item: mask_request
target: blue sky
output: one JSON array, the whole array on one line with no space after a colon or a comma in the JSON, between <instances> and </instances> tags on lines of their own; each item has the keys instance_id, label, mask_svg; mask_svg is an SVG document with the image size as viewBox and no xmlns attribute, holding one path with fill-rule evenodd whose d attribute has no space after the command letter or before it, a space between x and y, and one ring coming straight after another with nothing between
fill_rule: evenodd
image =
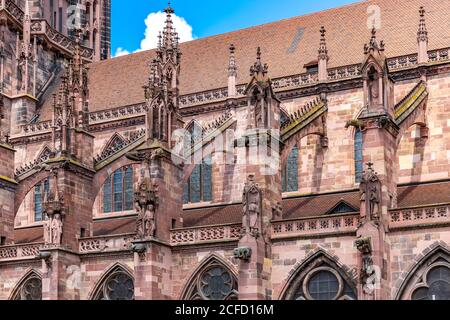
<instances>
[{"instance_id":1,"label":"blue sky","mask_svg":"<svg viewBox=\"0 0 450 320\"><path fill-rule=\"evenodd\" d=\"M200 38L223 33L295 16L303 15L309 13L357 2L357 0L317 0L313 1L307 0L224 0L220 1L192 0L171 0L177 16L184 18L183 26L180 25L177 29L185 29L185 41L194 38ZM140 49L148 49L151 41L140 44L144 38L152 38L157 31L161 19L153 14L147 21L147 27L145 21L149 14L163 10L167 5L167 0L112 0L112 55L116 53L118 48L123 53L133 52ZM147 29L147 37L144 34Z\"/></svg>"}]
</instances>

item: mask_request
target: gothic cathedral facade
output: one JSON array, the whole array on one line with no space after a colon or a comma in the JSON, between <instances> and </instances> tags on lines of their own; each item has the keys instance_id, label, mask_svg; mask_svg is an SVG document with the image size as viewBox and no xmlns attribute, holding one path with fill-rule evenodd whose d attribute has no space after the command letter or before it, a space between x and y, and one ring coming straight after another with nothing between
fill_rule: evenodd
<instances>
[{"instance_id":1,"label":"gothic cathedral facade","mask_svg":"<svg viewBox=\"0 0 450 320\"><path fill-rule=\"evenodd\" d=\"M450 300L450 30L448 26L449 4L438 0L373 0L180 44L173 22L174 8L165 8L166 21L156 49L110 59L110 0L58 1L0 0L0 300ZM82 5L80 26L67 28L69 6Z\"/></svg>"}]
</instances>

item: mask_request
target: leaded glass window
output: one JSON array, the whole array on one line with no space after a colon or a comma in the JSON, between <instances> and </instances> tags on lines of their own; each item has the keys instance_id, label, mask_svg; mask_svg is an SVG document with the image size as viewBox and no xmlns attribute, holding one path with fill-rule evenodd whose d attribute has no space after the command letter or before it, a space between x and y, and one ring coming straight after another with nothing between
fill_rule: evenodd
<instances>
[{"instance_id":1,"label":"leaded glass window","mask_svg":"<svg viewBox=\"0 0 450 320\"><path fill-rule=\"evenodd\" d=\"M43 182L36 185L34 191L34 220L35 222L39 222L43 221L46 217L43 217L42 206L45 195L48 195L49 189L49 181L48 179L44 181Z\"/></svg>"},{"instance_id":2,"label":"leaded glass window","mask_svg":"<svg viewBox=\"0 0 450 320\"><path fill-rule=\"evenodd\" d=\"M310 278L308 285L308 290L311 297L315 300L331 300L335 299L339 291L339 283L338 279L332 272L326 271L320 271Z\"/></svg>"},{"instance_id":3,"label":"leaded glass window","mask_svg":"<svg viewBox=\"0 0 450 320\"><path fill-rule=\"evenodd\" d=\"M203 160L202 164L197 164L192 172L190 177L184 188L183 198L184 204L191 203L208 202L212 201L212 160L210 155Z\"/></svg>"},{"instance_id":4,"label":"leaded glass window","mask_svg":"<svg viewBox=\"0 0 450 320\"><path fill-rule=\"evenodd\" d=\"M129 211L133 209L134 181L133 167L129 166L116 170L112 175L107 178L103 187L103 213L115 213L120 212Z\"/></svg>"},{"instance_id":5,"label":"leaded glass window","mask_svg":"<svg viewBox=\"0 0 450 320\"><path fill-rule=\"evenodd\" d=\"M337 265L334 261L322 253L318 253L316 258L311 257L311 262L299 267L289 285L283 295L283 299L288 300L357 300L356 289L356 285L352 279L342 270Z\"/></svg>"},{"instance_id":6,"label":"leaded glass window","mask_svg":"<svg viewBox=\"0 0 450 320\"><path fill-rule=\"evenodd\" d=\"M424 275L424 281L423 286L415 290L412 295L412 300L450 300L450 268L447 266L437 266Z\"/></svg>"},{"instance_id":7,"label":"leaded glass window","mask_svg":"<svg viewBox=\"0 0 450 320\"><path fill-rule=\"evenodd\" d=\"M361 182L364 169L363 156L363 133L358 129L355 134L354 148L355 158L355 177L356 183L360 183Z\"/></svg>"},{"instance_id":8,"label":"leaded glass window","mask_svg":"<svg viewBox=\"0 0 450 320\"><path fill-rule=\"evenodd\" d=\"M108 276L97 290L95 297L95 300L134 300L134 282L131 276L120 267L115 270Z\"/></svg>"},{"instance_id":9,"label":"leaded glass window","mask_svg":"<svg viewBox=\"0 0 450 320\"><path fill-rule=\"evenodd\" d=\"M14 300L42 300L42 283L41 278L36 275L32 274L29 278L25 280L16 293Z\"/></svg>"},{"instance_id":10,"label":"leaded glass window","mask_svg":"<svg viewBox=\"0 0 450 320\"><path fill-rule=\"evenodd\" d=\"M293 192L298 191L299 187L298 178L298 168L299 154L299 150L296 145L292 150L288 158L285 166L282 171L282 192Z\"/></svg>"},{"instance_id":11,"label":"leaded glass window","mask_svg":"<svg viewBox=\"0 0 450 320\"><path fill-rule=\"evenodd\" d=\"M191 286L187 292L186 299L193 300L233 300L237 299L237 280L233 274L225 267L217 261L213 261L201 270L192 280Z\"/></svg>"}]
</instances>

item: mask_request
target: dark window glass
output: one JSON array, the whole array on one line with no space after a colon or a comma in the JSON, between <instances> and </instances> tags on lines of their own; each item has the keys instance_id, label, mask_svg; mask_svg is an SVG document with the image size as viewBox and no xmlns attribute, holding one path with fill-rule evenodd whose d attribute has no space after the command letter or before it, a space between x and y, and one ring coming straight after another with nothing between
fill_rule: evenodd
<instances>
[{"instance_id":1,"label":"dark window glass","mask_svg":"<svg viewBox=\"0 0 450 320\"><path fill-rule=\"evenodd\" d=\"M120 212L133 210L134 190L134 176L132 167L128 167L117 170L111 175L113 176L108 177L103 187L103 212L105 213Z\"/></svg>"},{"instance_id":2,"label":"dark window glass","mask_svg":"<svg viewBox=\"0 0 450 320\"><path fill-rule=\"evenodd\" d=\"M123 175L122 170L117 170L113 175L113 180L114 200L114 212L118 212L122 211L123 207Z\"/></svg>"},{"instance_id":3,"label":"dark window glass","mask_svg":"<svg viewBox=\"0 0 450 320\"><path fill-rule=\"evenodd\" d=\"M320 271L313 276L310 280L308 284L308 289L311 296L314 300L334 300L339 291L339 284L338 280L334 274L328 271Z\"/></svg>"},{"instance_id":4,"label":"dark window glass","mask_svg":"<svg viewBox=\"0 0 450 320\"><path fill-rule=\"evenodd\" d=\"M444 266L440 266L433 269L428 273L427 277L426 282L428 286L420 288L413 293L412 298L414 300L450 300L450 269Z\"/></svg>"},{"instance_id":5,"label":"dark window glass","mask_svg":"<svg viewBox=\"0 0 450 320\"><path fill-rule=\"evenodd\" d=\"M108 177L103 187L103 212L106 213L111 213L112 211L112 194L111 177Z\"/></svg>"},{"instance_id":6,"label":"dark window glass","mask_svg":"<svg viewBox=\"0 0 450 320\"><path fill-rule=\"evenodd\" d=\"M192 203L207 202L212 201L212 160L210 155L203 160L202 164L196 165L184 189L183 197L184 203Z\"/></svg>"},{"instance_id":7,"label":"dark window glass","mask_svg":"<svg viewBox=\"0 0 450 320\"><path fill-rule=\"evenodd\" d=\"M133 171L132 167L128 167L125 171L125 211L132 210L133 208Z\"/></svg>"},{"instance_id":8,"label":"dark window glass","mask_svg":"<svg viewBox=\"0 0 450 320\"><path fill-rule=\"evenodd\" d=\"M35 222L40 222L44 220L42 207L43 203L42 204L44 197L45 199L45 195L48 195L49 189L49 180L46 180L42 183L40 183L35 186L34 193L34 214L35 212L34 218Z\"/></svg>"},{"instance_id":9,"label":"dark window glass","mask_svg":"<svg viewBox=\"0 0 450 320\"><path fill-rule=\"evenodd\" d=\"M32 276L24 282L14 299L15 300L42 300L42 283L41 279L36 276Z\"/></svg>"},{"instance_id":10,"label":"dark window glass","mask_svg":"<svg viewBox=\"0 0 450 320\"><path fill-rule=\"evenodd\" d=\"M132 278L126 273L119 269L114 272L108 277L100 288L99 288L95 298L97 300L134 300L134 283Z\"/></svg>"},{"instance_id":11,"label":"dark window glass","mask_svg":"<svg viewBox=\"0 0 450 320\"><path fill-rule=\"evenodd\" d=\"M202 293L207 299L212 300L223 300L230 295L233 289L233 279L229 272L220 267L216 267L209 270L202 275L200 281L200 289Z\"/></svg>"},{"instance_id":12,"label":"dark window glass","mask_svg":"<svg viewBox=\"0 0 450 320\"><path fill-rule=\"evenodd\" d=\"M299 150L296 145L291 152L287 160L285 168L283 168L282 173L282 192L293 192L298 191L299 186L298 179L298 168Z\"/></svg>"},{"instance_id":13,"label":"dark window glass","mask_svg":"<svg viewBox=\"0 0 450 320\"><path fill-rule=\"evenodd\" d=\"M355 134L355 140L354 144L355 152L355 170L356 176L355 178L357 183L361 182L363 172L364 168L363 161L363 133L359 130L357 130Z\"/></svg>"}]
</instances>

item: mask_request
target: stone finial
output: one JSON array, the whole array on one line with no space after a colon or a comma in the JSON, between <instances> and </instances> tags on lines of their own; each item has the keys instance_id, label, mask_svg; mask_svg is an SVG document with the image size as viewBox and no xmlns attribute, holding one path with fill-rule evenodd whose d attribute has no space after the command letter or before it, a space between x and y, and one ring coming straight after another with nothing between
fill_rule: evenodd
<instances>
[{"instance_id":1,"label":"stone finial","mask_svg":"<svg viewBox=\"0 0 450 320\"><path fill-rule=\"evenodd\" d=\"M261 49L259 46L257 49L257 54L256 61L252 67L250 69L250 76L256 77L259 78L263 78L268 72L268 65L266 64L262 64L261 59Z\"/></svg>"},{"instance_id":2,"label":"stone finial","mask_svg":"<svg viewBox=\"0 0 450 320\"><path fill-rule=\"evenodd\" d=\"M321 36L319 50L319 54L318 59L321 60L327 60L329 59L327 47L326 43L326 39L325 34L326 34L326 30L324 26L322 26L320 30Z\"/></svg>"},{"instance_id":3,"label":"stone finial","mask_svg":"<svg viewBox=\"0 0 450 320\"><path fill-rule=\"evenodd\" d=\"M426 27L425 18L425 11L424 7L420 7L419 13L420 15L419 29L417 34L418 48L418 62L419 64L423 64L428 63L428 32Z\"/></svg>"},{"instance_id":4,"label":"stone finial","mask_svg":"<svg viewBox=\"0 0 450 320\"><path fill-rule=\"evenodd\" d=\"M425 11L424 7L420 7L419 14L420 12L420 20L418 34L418 41L421 42L421 41L428 42L428 32L426 26L425 19L425 15L426 11Z\"/></svg>"},{"instance_id":5,"label":"stone finial","mask_svg":"<svg viewBox=\"0 0 450 320\"><path fill-rule=\"evenodd\" d=\"M364 49L364 53L367 54L372 53L370 52L378 51L383 52L385 49L385 45L384 41L380 41L379 45L378 43L376 34L377 32L375 26L374 26L371 31L371 40L370 38L369 44L365 44Z\"/></svg>"},{"instance_id":6,"label":"stone finial","mask_svg":"<svg viewBox=\"0 0 450 320\"><path fill-rule=\"evenodd\" d=\"M232 43L229 48L229 56L228 77L228 97L235 97L237 94L236 85L237 71L237 67L235 53L235 47Z\"/></svg>"},{"instance_id":7,"label":"stone finial","mask_svg":"<svg viewBox=\"0 0 450 320\"><path fill-rule=\"evenodd\" d=\"M321 36L319 49L318 54L319 52L318 59L318 79L320 82L327 81L328 79L328 61L329 59L325 36L326 32L325 28L322 26L320 30Z\"/></svg>"}]
</instances>

